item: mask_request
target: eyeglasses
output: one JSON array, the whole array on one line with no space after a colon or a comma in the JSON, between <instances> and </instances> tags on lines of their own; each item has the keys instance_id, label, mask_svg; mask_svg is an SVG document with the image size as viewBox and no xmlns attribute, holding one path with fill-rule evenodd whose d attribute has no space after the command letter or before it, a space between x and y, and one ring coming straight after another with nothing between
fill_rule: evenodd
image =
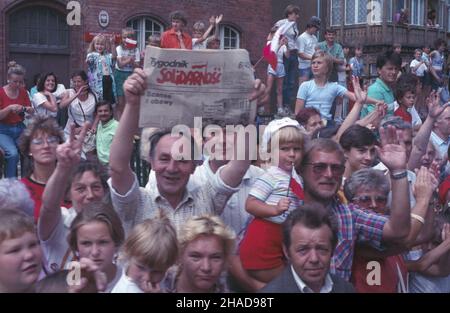
<instances>
[{"instance_id":1,"label":"eyeglasses","mask_svg":"<svg viewBox=\"0 0 450 313\"><path fill-rule=\"evenodd\" d=\"M369 196L361 196L359 197L354 197L353 200L354 202L358 202L364 206L367 206L371 204L373 200L375 202L377 206L385 206L387 202L387 197L381 196L377 196L373 197Z\"/></svg>"},{"instance_id":2,"label":"eyeglasses","mask_svg":"<svg viewBox=\"0 0 450 313\"><path fill-rule=\"evenodd\" d=\"M48 145L55 145L59 144L60 140L58 137L54 136L51 136L46 139L40 138L36 138L32 140L31 141L32 144L39 146L44 144L44 140L46 141Z\"/></svg>"},{"instance_id":3,"label":"eyeglasses","mask_svg":"<svg viewBox=\"0 0 450 313\"><path fill-rule=\"evenodd\" d=\"M304 165L312 165L313 172L318 175L321 175L325 173L328 168L328 166L331 170L333 176L342 176L345 170L345 166L340 164L336 164L318 163L307 163Z\"/></svg>"}]
</instances>

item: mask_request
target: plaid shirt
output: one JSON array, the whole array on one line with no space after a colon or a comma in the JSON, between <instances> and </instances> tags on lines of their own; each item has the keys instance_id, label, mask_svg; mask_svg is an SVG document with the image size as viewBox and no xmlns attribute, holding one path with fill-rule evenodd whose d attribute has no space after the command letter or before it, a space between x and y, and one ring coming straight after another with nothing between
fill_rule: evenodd
<instances>
[{"instance_id":1,"label":"plaid shirt","mask_svg":"<svg viewBox=\"0 0 450 313\"><path fill-rule=\"evenodd\" d=\"M383 230L384 226L388 219L387 217L360 209L358 206L351 204L345 205L340 203L337 199L333 201L331 208L337 219L339 228L338 235L338 243L335 249L331 262L331 272L349 281L351 275L351 271L355 246L356 242L364 242L379 250L384 249L381 243Z\"/></svg>"}]
</instances>

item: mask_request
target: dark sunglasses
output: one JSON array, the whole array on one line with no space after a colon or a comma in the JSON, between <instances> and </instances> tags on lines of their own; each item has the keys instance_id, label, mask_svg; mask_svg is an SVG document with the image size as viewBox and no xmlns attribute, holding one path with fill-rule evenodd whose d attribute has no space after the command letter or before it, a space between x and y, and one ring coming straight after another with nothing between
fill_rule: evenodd
<instances>
[{"instance_id":1,"label":"dark sunglasses","mask_svg":"<svg viewBox=\"0 0 450 313\"><path fill-rule=\"evenodd\" d=\"M345 166L340 164L336 164L318 163L307 163L304 165L311 165L314 173L320 175L324 174L328 168L329 166L331 169L332 175L335 176L342 176L345 170Z\"/></svg>"}]
</instances>

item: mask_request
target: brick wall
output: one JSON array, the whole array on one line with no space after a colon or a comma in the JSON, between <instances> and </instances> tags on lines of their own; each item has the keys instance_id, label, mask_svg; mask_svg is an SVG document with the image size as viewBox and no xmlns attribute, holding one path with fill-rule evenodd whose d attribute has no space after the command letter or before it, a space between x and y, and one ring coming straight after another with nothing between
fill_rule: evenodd
<instances>
[{"instance_id":1,"label":"brick wall","mask_svg":"<svg viewBox=\"0 0 450 313\"><path fill-rule=\"evenodd\" d=\"M251 61L256 62L261 56L267 34L273 22L271 1L247 0L150 0L80 0L82 11L81 26L70 26L70 72L85 67L84 60L88 45L84 40L84 32L96 32L104 30L98 25L98 14L100 10L106 10L110 17L110 25L103 31L112 32L120 32L128 20L136 17L148 15L162 22L165 26L169 26L169 13L174 10L184 10L188 17L188 32L192 30L192 24L198 20L202 20L207 23L209 16L215 14L224 14L223 23L231 25L240 32L240 47L249 50ZM4 84L6 80L6 65L8 58L7 29L8 13L18 8L31 5L47 5L57 9L61 14L67 14L65 7L68 0L0 0L0 83ZM257 68L257 76L265 80L267 64L263 61Z\"/></svg>"}]
</instances>

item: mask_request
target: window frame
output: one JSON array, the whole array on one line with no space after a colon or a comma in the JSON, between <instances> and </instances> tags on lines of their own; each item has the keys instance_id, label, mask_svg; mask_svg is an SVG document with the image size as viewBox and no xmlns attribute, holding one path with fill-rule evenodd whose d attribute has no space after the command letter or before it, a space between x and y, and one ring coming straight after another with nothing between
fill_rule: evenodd
<instances>
[{"instance_id":1,"label":"window frame","mask_svg":"<svg viewBox=\"0 0 450 313\"><path fill-rule=\"evenodd\" d=\"M426 26L425 15L425 1L423 0L410 0L410 25L417 26Z\"/></svg>"},{"instance_id":2,"label":"window frame","mask_svg":"<svg viewBox=\"0 0 450 313\"><path fill-rule=\"evenodd\" d=\"M138 16L130 19L126 22L126 26L135 29L136 35L136 39L138 43L138 47L140 51L144 51L148 37L147 33L153 34L154 33L160 33L161 36L165 29L164 24L160 22L157 18L147 15L141 15L143 16ZM146 30L146 21L148 20L153 23L152 26L152 31ZM159 31L154 30L154 26L155 24L159 26L161 30ZM137 29L134 28L133 22L137 21Z\"/></svg>"},{"instance_id":3,"label":"window frame","mask_svg":"<svg viewBox=\"0 0 450 313\"><path fill-rule=\"evenodd\" d=\"M219 35L220 39L220 48L221 50L240 49L240 40L241 34L239 30L232 26L227 24L223 24L225 25L220 25ZM225 29L227 28L231 31L236 34L236 47L226 47L225 44ZM232 39L232 37L228 37L231 39Z\"/></svg>"},{"instance_id":4,"label":"window frame","mask_svg":"<svg viewBox=\"0 0 450 313\"><path fill-rule=\"evenodd\" d=\"M9 15L8 20L9 29L8 34L9 41L8 46L14 51L24 49L42 50L43 54L47 49L64 51L69 50L70 44L70 30L67 24L65 15L53 8L41 5L34 6L23 8ZM20 36L25 40L16 40L18 34L17 30L26 32ZM50 12L55 17L54 24L50 19ZM55 37L55 33L57 38L56 43L50 40ZM31 40L33 32L35 35L35 39ZM17 24L24 25L21 27L17 27ZM33 26L33 17L36 23ZM45 24L41 23L45 19ZM43 43L41 38L45 38Z\"/></svg>"},{"instance_id":5,"label":"window frame","mask_svg":"<svg viewBox=\"0 0 450 313\"><path fill-rule=\"evenodd\" d=\"M344 16L344 25L362 25L367 24L367 3L366 6L366 17L365 21L361 22L357 22L358 17L358 13L360 5L360 1L364 1L371 2L371 0L345 0L344 11L345 9ZM347 5L348 1L354 1L355 3L354 18L352 22L348 23L347 22Z\"/></svg>"}]
</instances>

